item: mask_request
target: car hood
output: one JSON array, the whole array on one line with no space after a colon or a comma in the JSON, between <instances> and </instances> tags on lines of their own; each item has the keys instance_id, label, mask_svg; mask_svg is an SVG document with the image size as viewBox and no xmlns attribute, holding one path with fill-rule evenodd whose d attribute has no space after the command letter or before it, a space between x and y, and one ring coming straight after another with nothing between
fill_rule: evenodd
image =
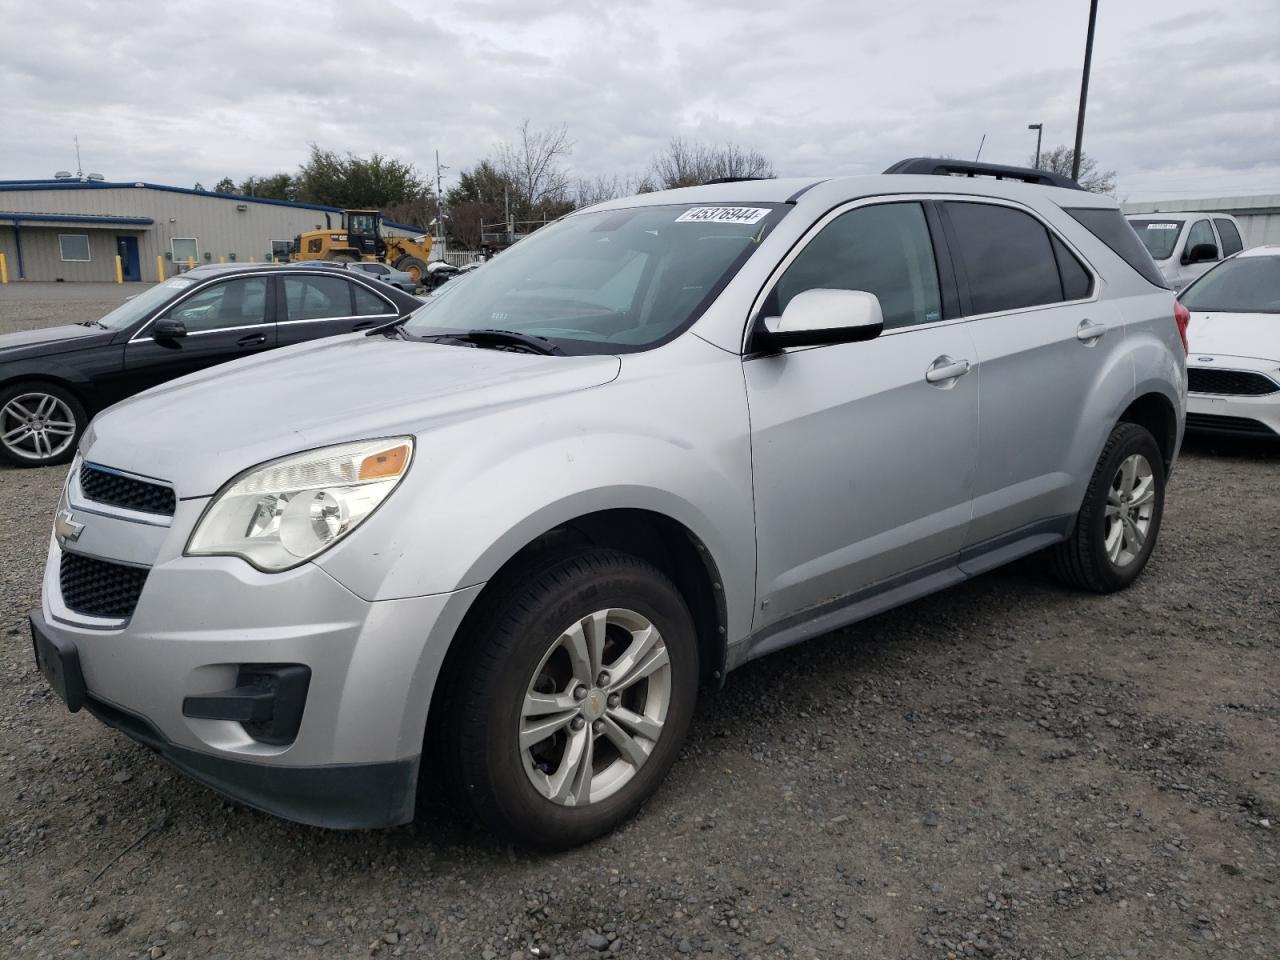
<instances>
[{"instance_id":1,"label":"car hood","mask_svg":"<svg viewBox=\"0 0 1280 960\"><path fill-rule=\"evenodd\" d=\"M98 327L75 325L63 325L52 327L0 334L0 363L33 357L50 356L108 343L115 333Z\"/></svg>"},{"instance_id":2,"label":"car hood","mask_svg":"<svg viewBox=\"0 0 1280 960\"><path fill-rule=\"evenodd\" d=\"M83 448L90 461L173 482L181 498L211 495L235 474L267 460L336 442L426 432L437 422L481 411L491 413L536 399L599 386L617 377L621 363L617 356L555 357L364 336L343 336L299 345L217 367L152 389L108 409L94 420Z\"/></svg>"},{"instance_id":3,"label":"car hood","mask_svg":"<svg viewBox=\"0 0 1280 960\"><path fill-rule=\"evenodd\" d=\"M1188 332L1189 354L1214 354L1270 360L1280 360L1280 314L1227 313L1211 312L1192 312Z\"/></svg>"}]
</instances>

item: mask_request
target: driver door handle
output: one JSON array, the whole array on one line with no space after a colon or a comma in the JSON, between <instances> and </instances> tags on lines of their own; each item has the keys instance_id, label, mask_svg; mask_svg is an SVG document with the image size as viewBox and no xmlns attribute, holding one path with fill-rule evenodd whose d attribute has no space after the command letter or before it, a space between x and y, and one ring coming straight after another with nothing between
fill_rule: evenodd
<instances>
[{"instance_id":1,"label":"driver door handle","mask_svg":"<svg viewBox=\"0 0 1280 960\"><path fill-rule=\"evenodd\" d=\"M955 380L969 372L971 364L967 359L953 359L946 355L937 358L926 371L925 380L933 385Z\"/></svg>"},{"instance_id":2,"label":"driver door handle","mask_svg":"<svg viewBox=\"0 0 1280 960\"><path fill-rule=\"evenodd\" d=\"M267 338L265 334L253 334L242 337L237 341L237 345L245 347L259 345L265 343Z\"/></svg>"},{"instance_id":3,"label":"driver door handle","mask_svg":"<svg viewBox=\"0 0 1280 960\"><path fill-rule=\"evenodd\" d=\"M1086 318L1082 320L1077 329L1076 336L1078 340L1087 344L1091 345L1103 336L1107 331L1107 327L1103 324L1094 322Z\"/></svg>"}]
</instances>

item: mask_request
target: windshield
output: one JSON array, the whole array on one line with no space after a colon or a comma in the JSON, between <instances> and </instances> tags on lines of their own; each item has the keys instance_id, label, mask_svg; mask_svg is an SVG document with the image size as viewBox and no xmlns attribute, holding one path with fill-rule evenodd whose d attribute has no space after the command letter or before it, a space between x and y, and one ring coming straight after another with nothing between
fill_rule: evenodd
<instances>
[{"instance_id":1,"label":"windshield","mask_svg":"<svg viewBox=\"0 0 1280 960\"><path fill-rule=\"evenodd\" d=\"M1167 260L1173 253L1184 221L1176 220L1130 220L1132 227L1155 261Z\"/></svg>"},{"instance_id":2,"label":"windshield","mask_svg":"<svg viewBox=\"0 0 1280 960\"><path fill-rule=\"evenodd\" d=\"M195 285L195 280L179 277L175 277L148 289L144 292L131 298L98 320L97 325L110 330L120 330L130 326L185 290Z\"/></svg>"},{"instance_id":3,"label":"windshield","mask_svg":"<svg viewBox=\"0 0 1280 960\"><path fill-rule=\"evenodd\" d=\"M497 329L543 338L570 354L628 352L646 349L671 339L697 319L786 210L776 203L747 206L713 206L667 205L584 213L543 228L487 263L462 285L457 278L444 286L455 288L447 296L435 298L413 314L404 328L410 335L427 336Z\"/></svg>"},{"instance_id":4,"label":"windshield","mask_svg":"<svg viewBox=\"0 0 1280 960\"><path fill-rule=\"evenodd\" d=\"M1238 258L1225 261L1210 271L1181 294L1179 299L1189 310L1201 312L1280 313L1280 257L1261 256Z\"/></svg>"}]
</instances>

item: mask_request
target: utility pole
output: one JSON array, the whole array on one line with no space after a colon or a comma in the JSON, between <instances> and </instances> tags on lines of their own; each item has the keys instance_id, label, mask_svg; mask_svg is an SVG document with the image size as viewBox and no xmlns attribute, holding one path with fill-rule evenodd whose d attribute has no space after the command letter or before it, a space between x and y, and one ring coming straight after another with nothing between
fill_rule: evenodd
<instances>
[{"instance_id":1,"label":"utility pole","mask_svg":"<svg viewBox=\"0 0 1280 960\"><path fill-rule=\"evenodd\" d=\"M1037 130L1037 142L1033 167L1038 169L1041 152L1042 131L1043 123L1028 124L1028 130Z\"/></svg>"},{"instance_id":2,"label":"utility pole","mask_svg":"<svg viewBox=\"0 0 1280 960\"><path fill-rule=\"evenodd\" d=\"M83 174L78 138L78 134L73 136L77 161L77 168L76 175L77 179L83 179L84 175Z\"/></svg>"},{"instance_id":3,"label":"utility pole","mask_svg":"<svg viewBox=\"0 0 1280 960\"><path fill-rule=\"evenodd\" d=\"M436 218L436 239L440 246L443 257L443 245L444 241L443 224L442 174L443 170L450 169L446 166L441 166L438 148L435 152L437 217Z\"/></svg>"},{"instance_id":4,"label":"utility pole","mask_svg":"<svg viewBox=\"0 0 1280 960\"><path fill-rule=\"evenodd\" d=\"M1072 165L1072 179L1078 181L1081 163L1083 133L1090 76L1098 0L1091 0L1084 61L1083 67L1075 141Z\"/></svg>"}]
</instances>

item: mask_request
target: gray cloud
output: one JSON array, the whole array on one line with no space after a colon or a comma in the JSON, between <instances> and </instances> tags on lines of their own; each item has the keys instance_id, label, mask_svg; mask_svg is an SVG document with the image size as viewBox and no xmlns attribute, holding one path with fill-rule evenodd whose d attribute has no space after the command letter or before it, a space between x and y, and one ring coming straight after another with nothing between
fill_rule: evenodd
<instances>
[{"instance_id":1,"label":"gray cloud","mask_svg":"<svg viewBox=\"0 0 1280 960\"><path fill-rule=\"evenodd\" d=\"M939 0L888 3L841 0L746 0L610 2L603 0L470 0L432 7L390 0L267 5L232 1L198 9L169 3L75 2L40 7L21 0L0 0L0 178L45 176L74 164L71 135L80 135L86 167L113 177L188 184L294 168L313 141L332 148L393 154L429 169L436 148L455 172L481 159L526 116L537 125L567 123L575 143L572 165L581 174L638 172L672 134L739 142L769 155L781 174L873 173L904 156L944 152L971 158L985 132L984 159L1025 163L1035 145L1029 122L1044 122L1047 146L1072 140L1085 16L1081 4L1029 0L986 3L980 10ZM1211 14L1190 0L1164 0L1154 23L1148 4L1105 4L1100 17L1085 148L1118 174L1121 197L1280 192L1280 54L1276 0L1242 0Z\"/></svg>"}]
</instances>

